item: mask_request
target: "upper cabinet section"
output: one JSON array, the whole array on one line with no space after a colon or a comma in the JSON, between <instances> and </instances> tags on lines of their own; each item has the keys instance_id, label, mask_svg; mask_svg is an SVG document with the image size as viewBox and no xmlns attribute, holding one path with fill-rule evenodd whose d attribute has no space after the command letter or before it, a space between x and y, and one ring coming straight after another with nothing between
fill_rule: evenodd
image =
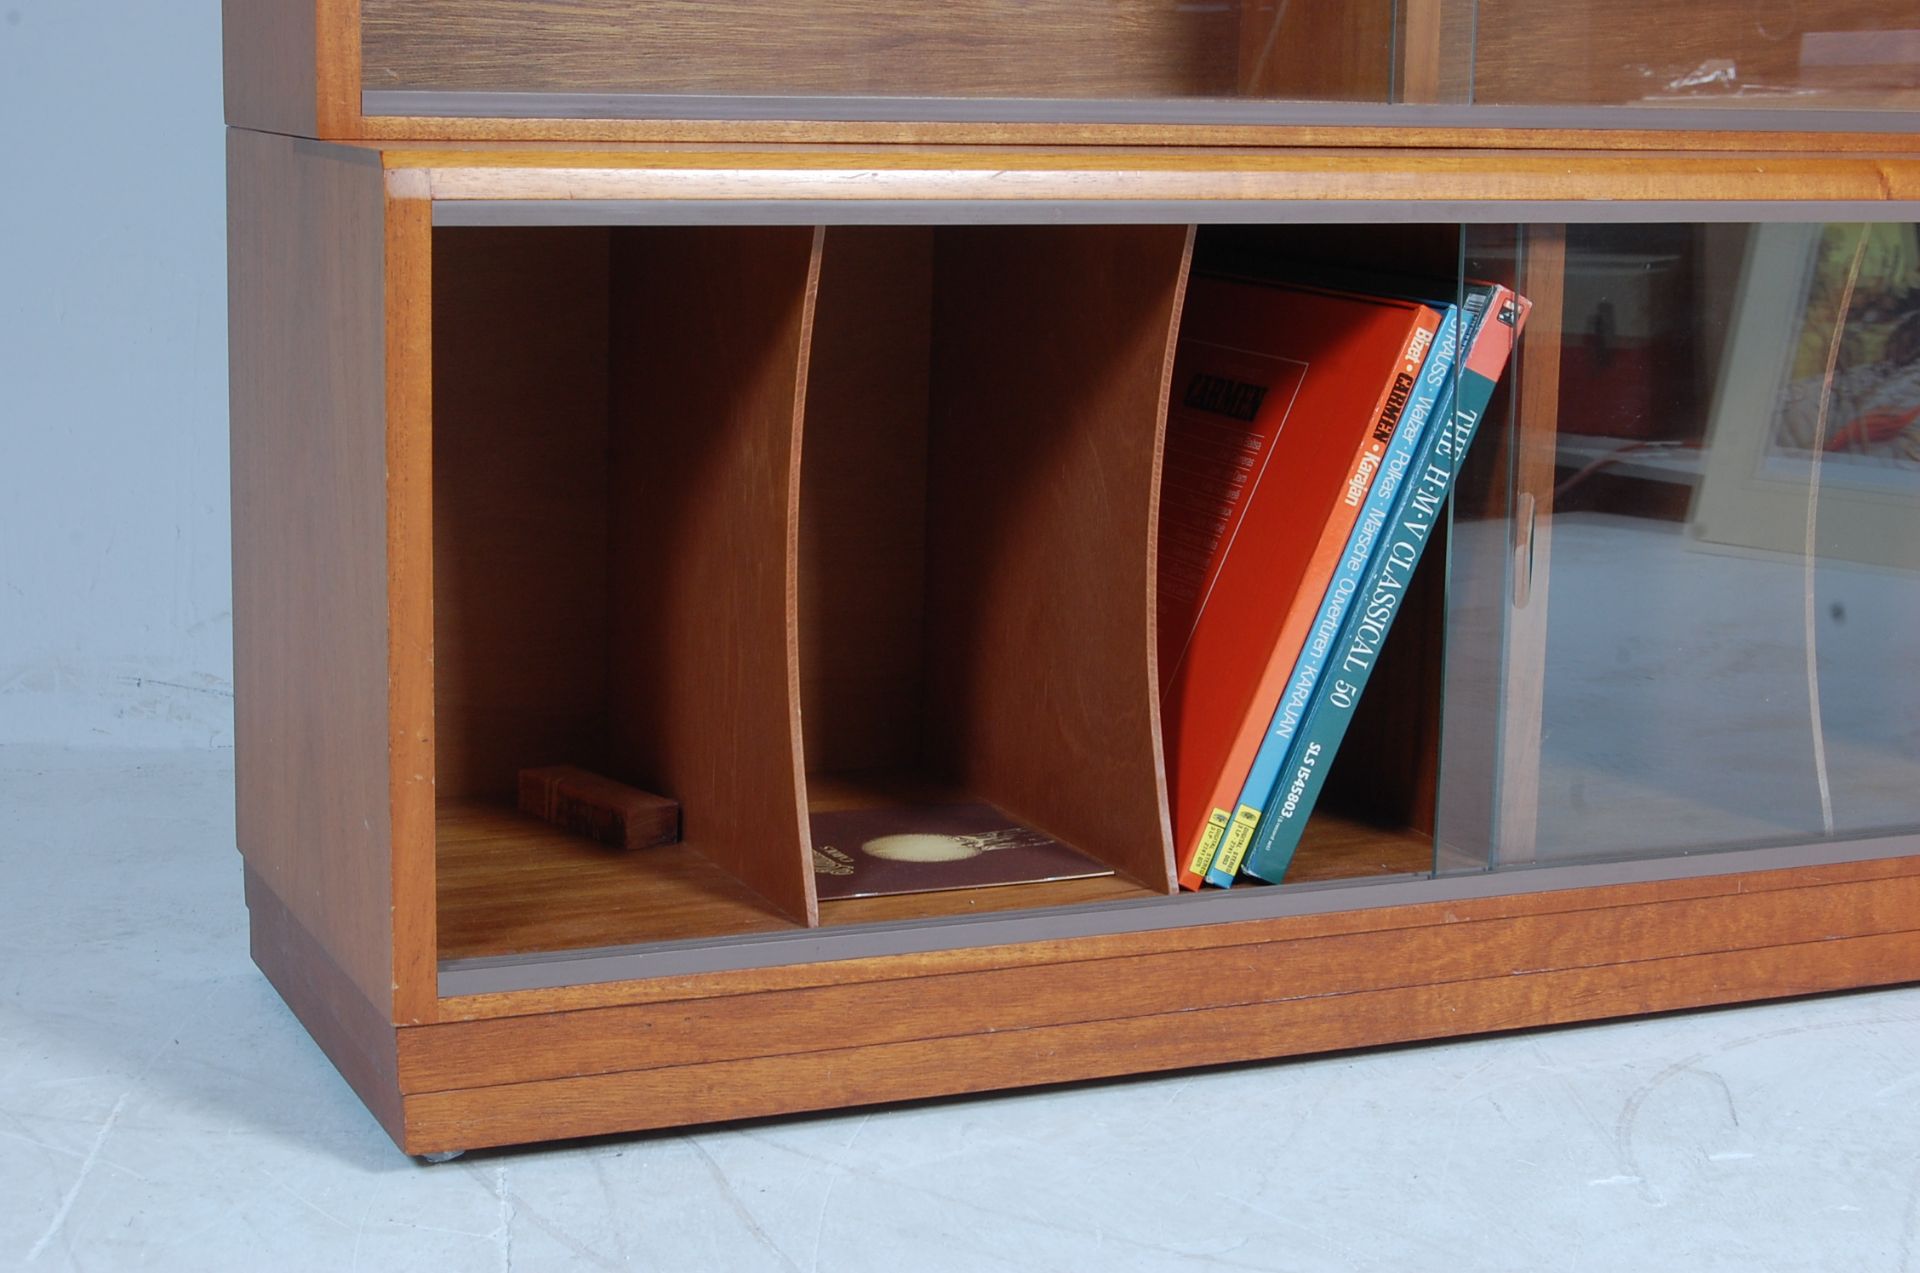
<instances>
[{"instance_id":1,"label":"upper cabinet section","mask_svg":"<svg viewBox=\"0 0 1920 1273\"><path fill-rule=\"evenodd\" d=\"M1454 143L1493 127L1524 143L1565 144L1568 130L1615 130L1644 135L1685 129L1765 136L1849 132L1913 135L1920 100L1920 14L1909 0L1207 0L966 0L935 5L853 0L226 0L230 123L328 137L923 141L1094 140L1311 140L1331 131L1357 141Z\"/></svg>"},{"instance_id":2,"label":"upper cabinet section","mask_svg":"<svg viewBox=\"0 0 1920 1273\"><path fill-rule=\"evenodd\" d=\"M604 103L624 111L900 118L1112 117L1127 104L1136 119L1143 103L1270 98L1387 102L1392 94L1397 13L1393 0L1314 0L1310 3L1167 0L978 0L937 4L874 0L572 0L565 4L533 4L523 0L363 0L366 85L393 105L409 107L405 93L599 95L652 99Z\"/></svg>"},{"instance_id":3,"label":"upper cabinet section","mask_svg":"<svg viewBox=\"0 0 1920 1273\"><path fill-rule=\"evenodd\" d=\"M1910 0L1524 0L1481 0L1459 8L1475 11L1470 34L1457 37L1470 56L1439 59L1442 99L1480 104L1573 107L1628 106L1674 114L1696 108L1778 112L1879 112L1886 116L1883 127L1911 129L1920 101L1920 8Z\"/></svg>"}]
</instances>

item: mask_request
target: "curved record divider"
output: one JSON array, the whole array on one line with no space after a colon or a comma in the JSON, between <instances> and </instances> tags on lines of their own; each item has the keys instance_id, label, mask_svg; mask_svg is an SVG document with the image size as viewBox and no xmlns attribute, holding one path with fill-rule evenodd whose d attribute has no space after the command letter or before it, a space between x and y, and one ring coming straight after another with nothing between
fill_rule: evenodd
<instances>
[{"instance_id":1,"label":"curved record divider","mask_svg":"<svg viewBox=\"0 0 1920 1273\"><path fill-rule=\"evenodd\" d=\"M929 763L968 790L1078 848L1153 891L1172 891L1174 874L1158 713L1153 607L1159 478L1172 350L1194 235L1185 226L943 227L935 239L926 571L927 684L924 744Z\"/></svg>"},{"instance_id":2,"label":"curved record divider","mask_svg":"<svg viewBox=\"0 0 1920 1273\"><path fill-rule=\"evenodd\" d=\"M817 924L802 783L794 595L801 416L819 271L821 235L812 227L690 227L614 232L611 294L611 750L619 769L643 777L682 802L684 841L796 920Z\"/></svg>"}]
</instances>

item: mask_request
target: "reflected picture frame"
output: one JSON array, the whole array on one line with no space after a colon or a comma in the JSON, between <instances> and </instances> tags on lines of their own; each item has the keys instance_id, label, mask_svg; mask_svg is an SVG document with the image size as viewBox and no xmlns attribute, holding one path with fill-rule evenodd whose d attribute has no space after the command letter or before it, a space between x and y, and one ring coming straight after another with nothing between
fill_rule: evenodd
<instances>
[{"instance_id":1,"label":"reflected picture frame","mask_svg":"<svg viewBox=\"0 0 1920 1273\"><path fill-rule=\"evenodd\" d=\"M1689 519L1693 536L1704 545L1799 556L1807 554L1811 511L1813 555L1894 569L1920 570L1920 354L1889 367L1872 365L1858 350L1888 347L1870 325L1887 323L1879 279L1886 271L1859 271L1850 295L1845 285L1855 259L1890 256L1859 236L1913 235L1913 226L1830 226L1824 223L1778 223L1753 226L1744 256L1708 425L1701 477ZM1854 350L1854 360L1839 359L1830 378L1824 362L1836 319L1842 323L1842 351ZM1912 306L1906 320L1920 332L1920 285L1902 300ZM1852 301L1840 316L1833 299L1845 295Z\"/></svg>"}]
</instances>

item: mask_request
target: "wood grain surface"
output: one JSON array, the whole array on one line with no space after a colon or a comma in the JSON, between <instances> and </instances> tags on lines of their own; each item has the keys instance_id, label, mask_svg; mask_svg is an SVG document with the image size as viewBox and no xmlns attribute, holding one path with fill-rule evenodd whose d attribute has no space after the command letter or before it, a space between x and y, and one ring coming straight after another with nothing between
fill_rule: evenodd
<instances>
[{"instance_id":1,"label":"wood grain surface","mask_svg":"<svg viewBox=\"0 0 1920 1273\"><path fill-rule=\"evenodd\" d=\"M1115 13L1064 0L1035 5L996 0L874 16L869 5L837 0L829 7L778 0L717 5L680 0L638 8L619 0L574 0L562 12L497 0L224 0L230 124L328 139L684 140L1103 144L1324 145L1785 149L1815 152L1920 146L1910 130L1884 139L1840 132L1647 129L1623 117L1611 128L1423 128L1364 125L1050 124L424 117L362 117L361 90L417 88L463 91L870 92L1164 98L1242 93L1296 100L1442 102L1612 103L1671 98L1670 105L1912 110L1920 96L1910 64L1856 65L1801 52L1800 37L1840 31L1900 31L1910 26L1895 0L1828 0L1787 13L1750 14L1729 0L1679 11L1641 0L1628 16L1587 3L1568 11L1501 0L1476 23L1472 4L1418 0L1397 25L1387 4L1174 6L1163 0L1124 0ZM1741 89L1667 90L1665 86L1717 59L1737 67ZM777 30L767 42L741 41L741 29Z\"/></svg>"},{"instance_id":2,"label":"wood grain surface","mask_svg":"<svg viewBox=\"0 0 1920 1273\"><path fill-rule=\"evenodd\" d=\"M610 775L681 801L685 841L796 921L817 923L803 786L796 603L801 421L820 255L819 235L811 228L694 228L633 231L615 235L611 278Z\"/></svg>"},{"instance_id":3,"label":"wood grain surface","mask_svg":"<svg viewBox=\"0 0 1920 1273\"><path fill-rule=\"evenodd\" d=\"M880 5L858 0L573 0L563 6L526 4L515 0L364 0L365 85L371 89L521 92L802 95L1127 97L1231 94L1235 87L1238 5L1194 6L1167 0L962 0L940 5Z\"/></svg>"},{"instance_id":4,"label":"wood grain surface","mask_svg":"<svg viewBox=\"0 0 1920 1273\"><path fill-rule=\"evenodd\" d=\"M1227 924L1205 918L1173 929L438 1000L434 961L1149 896L1170 874L1151 651L1153 503L1169 350L1192 243L1184 226L433 231L432 199L1370 200L1411 219L1427 201L1920 200L1912 139L1843 139L1825 153L1623 150L1586 136L1557 151L1024 148L428 145L337 147L238 132L230 139L238 807L256 960L398 1142L415 1153L796 1111L1497 1030L1920 978L1920 861L1902 860L1384 907ZM910 770L954 782L1117 866L1111 879L816 907L804 820L811 800L833 800L832 772L911 754ZM294 132L359 129L338 90L347 0L320 0L310 80L296 4L237 18L233 108ZM688 844L619 855L510 812L495 772L572 761L669 793L686 805ZM1431 849L1411 813L1382 827L1318 817L1300 857L1302 880L1426 870ZM1561 265L1547 244L1522 287L1550 303ZM847 649L812 643L850 612L864 635ZM1880 20L1866 0L1829 0L1832 11ZM581 121L580 139L641 135ZM1523 422L1552 412L1521 386ZM1122 57L1089 74L1136 76ZM785 136L860 137L800 126Z\"/></svg>"},{"instance_id":5,"label":"wood grain surface","mask_svg":"<svg viewBox=\"0 0 1920 1273\"><path fill-rule=\"evenodd\" d=\"M1400 208L1397 219L1424 220L1415 209L1430 202L1751 201L1765 204L1809 200L1920 201L1920 160L1882 147L1881 153L1849 154L1677 152L1594 150L1503 152L1465 150L1036 148L1012 150L924 147L889 150L814 146L718 148L620 145L529 147L444 143L430 147L397 146L383 153L389 167L424 169L436 199L686 199L1087 201L1152 200L1320 202L1329 200L1381 202ZM1703 212L1677 209L1648 214L1698 219Z\"/></svg>"},{"instance_id":6,"label":"wood grain surface","mask_svg":"<svg viewBox=\"0 0 1920 1273\"><path fill-rule=\"evenodd\" d=\"M433 214L423 178L415 171L387 175L385 340L387 437L388 730L396 1019L402 1023L434 1020L438 995L434 855L435 756L433 580Z\"/></svg>"},{"instance_id":7,"label":"wood grain surface","mask_svg":"<svg viewBox=\"0 0 1920 1273\"><path fill-rule=\"evenodd\" d=\"M443 800L437 820L440 958L459 959L550 952L788 930L795 925L699 854L674 845L620 853L497 804ZM1034 908L1139 899L1158 895L1118 875L1092 879L822 902L820 923L832 926L993 913ZM1432 866L1431 840L1403 829L1377 827L1334 814L1316 815L1308 830L1289 880L1307 882L1424 872ZM843 807L872 800L850 793L847 781L817 776L809 784L813 807Z\"/></svg>"},{"instance_id":8,"label":"wood grain surface","mask_svg":"<svg viewBox=\"0 0 1920 1273\"><path fill-rule=\"evenodd\" d=\"M433 409L432 569L437 792L441 799L514 801L523 767L572 763L600 770L609 762L609 345L610 234L605 229L445 229L434 232L432 293Z\"/></svg>"},{"instance_id":9,"label":"wood grain surface","mask_svg":"<svg viewBox=\"0 0 1920 1273\"><path fill-rule=\"evenodd\" d=\"M1173 871L1160 743L1152 616L1159 472L1172 348L1191 248L1191 231L1177 227L946 228L935 244L933 406L929 445L926 756L930 770L1150 888L1170 889Z\"/></svg>"},{"instance_id":10,"label":"wood grain surface","mask_svg":"<svg viewBox=\"0 0 1920 1273\"><path fill-rule=\"evenodd\" d=\"M1477 148L1507 152L1545 149L1652 152L1694 151L1821 154L1920 151L1920 136L1895 126L1869 133L1801 128L1777 131L1753 127L1682 130L1641 126L1630 114L1611 118L1609 127L1473 126L1406 124L1142 124L958 123L592 119L378 115L362 117L356 138L414 144L453 140L525 145L559 143L933 145L1005 146L1372 147L1392 151Z\"/></svg>"},{"instance_id":11,"label":"wood grain surface","mask_svg":"<svg viewBox=\"0 0 1920 1273\"><path fill-rule=\"evenodd\" d=\"M685 845L667 845L629 852L606 847L518 812L509 805L442 800L437 823L438 860L439 956L447 960L786 930L795 926L767 901L699 852Z\"/></svg>"},{"instance_id":12,"label":"wood grain surface","mask_svg":"<svg viewBox=\"0 0 1920 1273\"><path fill-rule=\"evenodd\" d=\"M237 839L249 866L382 1014L395 1010L393 846L391 827L388 607L386 176L367 152L234 130L229 136L229 270L234 588Z\"/></svg>"},{"instance_id":13,"label":"wood grain surface","mask_svg":"<svg viewBox=\"0 0 1920 1273\"><path fill-rule=\"evenodd\" d=\"M818 305L810 354L799 519L799 645L806 764L809 774L911 768L920 762L926 661L925 633L927 461L932 325L932 228L835 227L824 238Z\"/></svg>"},{"instance_id":14,"label":"wood grain surface","mask_svg":"<svg viewBox=\"0 0 1920 1273\"><path fill-rule=\"evenodd\" d=\"M786 989L912 978L956 972L1062 964L1125 955L1160 953L1527 915L1569 915L1588 910L1653 904L1665 901L1821 887L1834 884L1897 880L1920 873L1920 856L1593 887L1574 888L1434 903L1369 904L1365 893L1353 893L1351 907L1283 918L1216 923L1201 915L1190 924L1134 933L1120 933L761 968L451 997L440 1002L441 1021L481 1020L637 1004L702 999ZM1901 852L1897 840L1887 851Z\"/></svg>"},{"instance_id":15,"label":"wood grain surface","mask_svg":"<svg viewBox=\"0 0 1920 1273\"><path fill-rule=\"evenodd\" d=\"M321 55L315 0L221 0L226 122L231 125L298 136L318 137L319 68Z\"/></svg>"},{"instance_id":16,"label":"wood grain surface","mask_svg":"<svg viewBox=\"0 0 1920 1273\"><path fill-rule=\"evenodd\" d=\"M1920 933L1905 930L1806 942L1563 968L1533 964L1501 976L1175 1010L1151 1015L1083 1020L779 1055L753 1054L737 1059L491 1086L417 1092L405 1097L405 1148L417 1153L973 1092L1489 1032L1909 980L1920 975ZM1098 993L1116 994L1121 983L1103 978Z\"/></svg>"},{"instance_id":17,"label":"wood grain surface","mask_svg":"<svg viewBox=\"0 0 1920 1273\"><path fill-rule=\"evenodd\" d=\"M362 83L359 0L221 0L226 96L226 120L230 125L297 136L341 139L359 137Z\"/></svg>"},{"instance_id":18,"label":"wood grain surface","mask_svg":"<svg viewBox=\"0 0 1920 1273\"><path fill-rule=\"evenodd\" d=\"M1154 953L1027 967L838 986L408 1030L402 1036L403 1085L408 1093L850 1048L1095 1021L1455 984L1556 971L1908 932L1920 916L1920 876L1889 883L1860 883L1600 908L1565 914L1520 915Z\"/></svg>"},{"instance_id":19,"label":"wood grain surface","mask_svg":"<svg viewBox=\"0 0 1920 1273\"><path fill-rule=\"evenodd\" d=\"M1840 31L1864 34L1869 52L1876 36L1914 30L1917 16L1909 0L1797 0L1790 4L1755 5L1744 0L1697 0L1681 6L1658 0L1585 0L1548 6L1529 0L1479 0L1473 79L1474 99L1489 104L1600 104L1658 102L1674 106L1700 104L1893 105L1920 88L1920 67L1891 53L1883 63L1823 64L1806 39ZM1810 89L1818 96L1795 98ZM1687 79L1706 79L1688 88Z\"/></svg>"},{"instance_id":20,"label":"wood grain surface","mask_svg":"<svg viewBox=\"0 0 1920 1273\"><path fill-rule=\"evenodd\" d=\"M310 0L316 7L318 58L316 93L319 136L330 138L362 135L363 36L362 31L362 0Z\"/></svg>"},{"instance_id":21,"label":"wood grain surface","mask_svg":"<svg viewBox=\"0 0 1920 1273\"><path fill-rule=\"evenodd\" d=\"M1280 0L1248 0L1240 5L1237 73L1233 89L1237 96L1301 101L1386 102L1393 100L1396 77L1396 4L1391 0L1349 0L1336 4L1295 4Z\"/></svg>"},{"instance_id":22,"label":"wood grain surface","mask_svg":"<svg viewBox=\"0 0 1920 1273\"><path fill-rule=\"evenodd\" d=\"M387 1010L375 1007L337 962L333 950L302 925L250 866L244 873L244 889L250 917L250 954L259 968L384 1129L398 1141L404 1137L396 1029Z\"/></svg>"}]
</instances>

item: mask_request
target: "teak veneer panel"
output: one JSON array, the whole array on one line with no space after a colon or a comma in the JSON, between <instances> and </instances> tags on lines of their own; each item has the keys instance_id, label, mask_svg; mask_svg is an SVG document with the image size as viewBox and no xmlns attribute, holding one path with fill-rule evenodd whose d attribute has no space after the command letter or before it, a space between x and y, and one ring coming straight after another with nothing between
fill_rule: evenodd
<instances>
[{"instance_id":1,"label":"teak veneer panel","mask_svg":"<svg viewBox=\"0 0 1920 1273\"><path fill-rule=\"evenodd\" d=\"M601 768L608 760L609 628L609 233L604 229L517 230L443 229L434 233L432 341L435 385L432 477L435 766L438 799L515 801L521 768L568 763Z\"/></svg>"},{"instance_id":2,"label":"teak veneer panel","mask_svg":"<svg viewBox=\"0 0 1920 1273\"><path fill-rule=\"evenodd\" d=\"M1920 876L1897 880L1599 908L1570 914L1522 915L1098 959L1045 966L974 972L408 1030L401 1041L405 1087L410 1093L812 1052L1423 986L1432 987L1511 976L1805 943L1910 932L1920 920Z\"/></svg>"},{"instance_id":3,"label":"teak veneer panel","mask_svg":"<svg viewBox=\"0 0 1920 1273\"><path fill-rule=\"evenodd\" d=\"M295 136L343 139L360 136L361 46L359 0L221 0L227 123L232 125Z\"/></svg>"},{"instance_id":4,"label":"teak veneer panel","mask_svg":"<svg viewBox=\"0 0 1920 1273\"><path fill-rule=\"evenodd\" d=\"M1874 105L1876 93L1896 105L1898 92L1920 89L1920 67L1894 58L1878 66L1858 64L1820 66L1807 62L1803 38L1817 33L1856 32L1868 39L1914 29L1917 20L1910 0L1803 0L1760 8L1746 0L1695 0L1680 6L1664 0L1583 0L1546 4L1533 0L1478 0L1472 92L1478 101L1493 104L1604 104L1652 101L1675 107L1722 104L1751 105L1807 88L1826 92L1815 105ZM1714 63L1727 64L1735 79L1732 84L1683 88L1674 83Z\"/></svg>"},{"instance_id":5,"label":"teak veneer panel","mask_svg":"<svg viewBox=\"0 0 1920 1273\"><path fill-rule=\"evenodd\" d=\"M796 921L818 922L805 824L795 610L801 423L820 253L819 234L811 229L686 227L615 235L612 266L610 732L611 776L681 802L684 844L702 853Z\"/></svg>"},{"instance_id":6,"label":"teak veneer panel","mask_svg":"<svg viewBox=\"0 0 1920 1273\"><path fill-rule=\"evenodd\" d=\"M1158 734L1144 611L1152 579L1152 530L1168 363L1188 249L1184 228L954 227L922 229L831 227L826 232L809 386L802 511L801 642L808 771L901 770L993 802L1155 890L1165 888ZM903 902L851 907L888 913Z\"/></svg>"},{"instance_id":7,"label":"teak veneer panel","mask_svg":"<svg viewBox=\"0 0 1920 1273\"><path fill-rule=\"evenodd\" d=\"M1240 97L1383 103L1391 100L1396 76L1396 24L1394 0L1345 0L1337 4L1294 4L1281 0L1249 0L1239 5L1239 52L1236 94Z\"/></svg>"},{"instance_id":8,"label":"teak veneer panel","mask_svg":"<svg viewBox=\"0 0 1920 1273\"><path fill-rule=\"evenodd\" d=\"M395 1008L395 910L416 913L395 880L408 866L391 833L389 677L386 173L363 151L236 131L229 135L231 369L237 838L249 868L329 951L361 994L383 1015Z\"/></svg>"},{"instance_id":9,"label":"teak veneer panel","mask_svg":"<svg viewBox=\"0 0 1920 1273\"><path fill-rule=\"evenodd\" d=\"M1796 890L1863 881L1889 881L1920 874L1920 858L1890 857L1865 861L1537 892L1496 895L1465 900L1371 906L1357 893L1354 906L1280 918L1215 923L1204 920L1163 928L989 946L961 946L915 954L865 957L741 970L667 975L652 978L444 998L439 1002L442 1022L489 1019L921 977L968 971L1047 966L1139 954L1164 953L1530 915L1571 915L1588 910L1646 905L1675 900Z\"/></svg>"},{"instance_id":10,"label":"teak veneer panel","mask_svg":"<svg viewBox=\"0 0 1920 1273\"><path fill-rule=\"evenodd\" d=\"M442 800L437 823L439 957L454 960L785 931L796 926L733 877L687 846L661 846L633 852L614 850L528 817L505 804ZM1158 895L1119 875L1086 879L823 902L821 924L834 926L978 914L1144 898ZM1303 882L1427 871L1431 865L1431 842L1410 832L1376 828L1323 812L1312 821L1289 880ZM839 790L840 782L817 778L810 782L810 802L815 809L839 802L819 794Z\"/></svg>"},{"instance_id":11,"label":"teak veneer panel","mask_svg":"<svg viewBox=\"0 0 1920 1273\"><path fill-rule=\"evenodd\" d=\"M1703 150L1554 150L1507 152L1482 149L1376 150L1353 148L1002 148L775 146L733 148L686 145L518 146L484 142L390 147L382 159L391 168L424 170L434 198L442 201L628 199L880 201L1248 202L1351 202L1393 205L1396 220L1423 218L1402 210L1447 204L1446 220L1460 220L1462 204L1620 202L1684 203L1920 200L1920 159L1900 153L1901 139L1891 137L1868 153L1725 153ZM1707 206L1671 209L1674 220L1712 215ZM1485 210L1490 220L1540 218L1503 213L1497 206Z\"/></svg>"},{"instance_id":12,"label":"teak veneer panel","mask_svg":"<svg viewBox=\"0 0 1920 1273\"><path fill-rule=\"evenodd\" d=\"M436 418L458 419L461 390L439 394L459 355L434 351L436 307L510 262L480 262L447 294L432 272L432 198L1370 198L1710 198L1894 200L1920 197L1920 164L1891 157L1430 155L1431 163L1332 154L771 152L572 151L579 168L544 171L562 152L442 146L401 155L238 132L230 139L238 801L256 960L398 1142L421 1152L1093 1077L1893 982L1920 978L1920 868L1913 858L1212 924L1196 898L1188 927L440 1000L432 958L499 924L471 905L465 937L448 917L541 859L579 853L584 842L493 812L467 821L478 866L463 880L459 834L423 833L436 742L431 688L436 616L435 490ZM1152 503L1169 351L1190 246L1182 227L944 228L932 237L923 636L936 771L1160 887L1167 857L1151 658ZM831 231L705 229L588 231L604 290L560 301L606 356L575 415L604 417L606 470L579 542L602 541L606 620L604 718L608 763L687 804L690 841L656 883L767 932L815 920L806 840L799 641L800 458L816 297ZM1420 838L1347 828L1354 859L1408 854ZM433 885L448 897L436 945ZM555 279L522 278L519 303Z\"/></svg>"},{"instance_id":13,"label":"teak veneer panel","mask_svg":"<svg viewBox=\"0 0 1920 1273\"><path fill-rule=\"evenodd\" d=\"M824 237L820 288L809 361L799 526L798 622L805 751L809 773L900 768L919 756L925 679L927 457L932 347L932 228L875 227L832 231Z\"/></svg>"},{"instance_id":14,"label":"teak veneer panel","mask_svg":"<svg viewBox=\"0 0 1920 1273\"><path fill-rule=\"evenodd\" d=\"M395 1019L404 1023L435 1019L438 998L434 844L435 804L435 706L433 472L434 351L432 206L418 173L388 174L385 253L389 783L392 845Z\"/></svg>"},{"instance_id":15,"label":"teak veneer panel","mask_svg":"<svg viewBox=\"0 0 1920 1273\"><path fill-rule=\"evenodd\" d=\"M482 92L716 91L749 94L893 90L907 97L963 91L1018 96L1189 98L1250 93L1297 101L1540 102L1571 104L1638 100L1661 86L1640 67L1657 59L1673 76L1713 56L1734 59L1745 79L1819 87L1818 107L1911 107L1915 88L1907 68L1801 67L1798 41L1760 30L1725 2L1690 11L1663 8L1648 21L1510 2L1484 13L1475 33L1473 4L1434 0L1411 6L1399 30L1386 3L1220 6L1210 14L1156 0L1123 0L1119 11L1054 0L1037 7L996 0L971 8L899 12L838 0L826 10L786 0L723 7L686 0L640 7L617 0L573 0L563 13L506 0L224 0L229 123L327 139L681 140L1108 144L1445 146L1687 148L1826 151L1871 147L1877 134L1746 129L1699 132L1635 127L1629 118L1597 130L1310 124L1029 123L889 121L362 116L361 90L448 89ZM1893 0L1826 0L1801 29L1905 29ZM889 31L884 55L861 60L830 49L834 41L873 44L878 23L908 23L908 39ZM1763 97L1675 97L1674 107L1774 105ZM766 43L741 42L741 22L779 27ZM1886 133L1887 144L1911 148L1917 139ZM1644 48L1650 30L1663 35L1654 57ZM686 55L690 43L714 55Z\"/></svg>"},{"instance_id":16,"label":"teak veneer panel","mask_svg":"<svg viewBox=\"0 0 1920 1273\"><path fill-rule=\"evenodd\" d=\"M405 1137L397 1045L400 1029L392 1023L391 1014L376 1009L338 964L329 948L298 922L283 903L251 868L244 869L244 891L249 911L250 956L341 1075L395 1142L404 1143Z\"/></svg>"},{"instance_id":17,"label":"teak veneer panel","mask_svg":"<svg viewBox=\"0 0 1920 1273\"><path fill-rule=\"evenodd\" d=\"M912 96L1051 96L1101 98L1230 94L1234 89L1239 21L1235 5L1193 6L1168 0L980 0L944 5L885 4L864 0L570 0L564 5L529 5L522 0L363 0L366 85L378 89L491 92Z\"/></svg>"},{"instance_id":18,"label":"teak veneer panel","mask_svg":"<svg viewBox=\"0 0 1920 1273\"><path fill-rule=\"evenodd\" d=\"M362 117L354 139L412 145L450 141L522 145L599 143L807 145L957 145L1014 147L1376 147L1384 157L1397 152L1480 148L1507 154L1534 150L1585 151L1842 154L1920 150L1920 135L1895 128L1869 133L1808 130L1776 131L1754 128L1686 129L1638 127L1616 115L1612 127L1440 126L1429 124L1288 124L976 123L602 119L376 115Z\"/></svg>"},{"instance_id":19,"label":"teak veneer panel","mask_svg":"<svg viewBox=\"0 0 1920 1273\"><path fill-rule=\"evenodd\" d=\"M786 930L795 926L760 896L689 845L668 845L633 851L615 850L522 814L509 805L442 800L437 823L438 861L439 955L447 960Z\"/></svg>"},{"instance_id":20,"label":"teak veneer panel","mask_svg":"<svg viewBox=\"0 0 1920 1273\"><path fill-rule=\"evenodd\" d=\"M1161 748L1153 628L1158 488L1172 352L1193 238L1187 227L949 227L936 238L932 417L929 443L927 761L930 770L1152 889L1171 889L1173 869Z\"/></svg>"},{"instance_id":21,"label":"teak veneer panel","mask_svg":"<svg viewBox=\"0 0 1920 1273\"><path fill-rule=\"evenodd\" d=\"M1908 980L1920 974L1920 932L1898 931L1728 951L1713 951L1565 969L1539 963L1496 977L1181 1010L1145 1016L1084 1020L917 1040L407 1095L405 1148L418 1153L971 1092L1503 1030ZM1036 975L1033 992L1042 996L1053 978Z\"/></svg>"},{"instance_id":22,"label":"teak veneer panel","mask_svg":"<svg viewBox=\"0 0 1920 1273\"><path fill-rule=\"evenodd\" d=\"M1791 995L1912 977L1920 967L1920 934L1902 934L1630 964L1596 974L1584 969L1310 1000L1294 1000L832 1051L407 1096L407 1149L419 1153L715 1121L1046 1084L1591 1020L1595 1018Z\"/></svg>"}]
</instances>

